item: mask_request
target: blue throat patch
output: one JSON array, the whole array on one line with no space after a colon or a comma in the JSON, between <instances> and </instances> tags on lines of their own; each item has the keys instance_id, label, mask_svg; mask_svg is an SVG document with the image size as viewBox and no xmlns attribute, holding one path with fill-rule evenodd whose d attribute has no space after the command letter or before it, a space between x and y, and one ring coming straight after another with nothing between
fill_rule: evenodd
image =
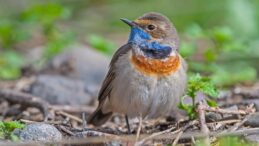
<instances>
[{"instance_id":1,"label":"blue throat patch","mask_svg":"<svg viewBox=\"0 0 259 146\"><path fill-rule=\"evenodd\" d=\"M150 34L149 34L140 28L138 27L134 27L134 25L131 29L131 31L128 42L129 43L136 45L141 49L146 56L154 59L163 59L169 56L172 50L172 49L170 46L162 45L157 42L153 41L154 42L150 41L151 37Z\"/></svg>"},{"instance_id":2,"label":"blue throat patch","mask_svg":"<svg viewBox=\"0 0 259 146\"><path fill-rule=\"evenodd\" d=\"M132 43L138 45L152 38L151 37L151 36L143 30L141 28L137 27L132 26L134 27L131 28L131 32L129 38L128 43Z\"/></svg>"}]
</instances>

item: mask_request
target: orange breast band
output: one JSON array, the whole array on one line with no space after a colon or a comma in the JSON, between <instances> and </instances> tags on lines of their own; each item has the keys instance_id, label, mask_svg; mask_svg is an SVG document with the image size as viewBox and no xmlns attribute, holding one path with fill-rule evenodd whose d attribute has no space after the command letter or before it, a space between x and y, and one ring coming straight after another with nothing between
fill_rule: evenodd
<instances>
[{"instance_id":1,"label":"orange breast band","mask_svg":"<svg viewBox=\"0 0 259 146\"><path fill-rule=\"evenodd\" d=\"M173 56L170 57L165 60L156 59L148 58L141 56L132 55L131 57L131 61L134 67L139 71L147 75L151 75L164 76L168 75L178 70L178 69L180 65L180 59L179 55Z\"/></svg>"}]
</instances>

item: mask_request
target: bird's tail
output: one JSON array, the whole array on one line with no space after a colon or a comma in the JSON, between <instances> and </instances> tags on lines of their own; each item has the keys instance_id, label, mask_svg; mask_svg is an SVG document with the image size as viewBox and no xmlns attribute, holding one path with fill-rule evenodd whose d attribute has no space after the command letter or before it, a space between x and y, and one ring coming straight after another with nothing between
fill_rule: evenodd
<instances>
[{"instance_id":1,"label":"bird's tail","mask_svg":"<svg viewBox=\"0 0 259 146\"><path fill-rule=\"evenodd\" d=\"M99 126L103 124L107 121L109 120L113 113L112 112L104 113L102 112L101 108L97 108L95 112L91 114L87 121L88 124L93 124L95 126Z\"/></svg>"}]
</instances>

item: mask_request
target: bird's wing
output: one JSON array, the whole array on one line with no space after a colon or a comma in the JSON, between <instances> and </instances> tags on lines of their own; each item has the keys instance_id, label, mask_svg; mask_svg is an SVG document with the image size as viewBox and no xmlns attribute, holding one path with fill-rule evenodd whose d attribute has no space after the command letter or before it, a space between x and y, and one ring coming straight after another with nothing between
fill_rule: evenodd
<instances>
[{"instance_id":1,"label":"bird's wing","mask_svg":"<svg viewBox=\"0 0 259 146\"><path fill-rule=\"evenodd\" d=\"M112 89L112 88L111 84L114 79L116 75L115 74L115 64L119 57L123 55L124 54L125 54L131 49L131 45L129 44L125 44L127 45L124 45L117 50L113 56L113 57L110 63L110 67L108 72L106 76L104 81L103 82L102 86L99 92L98 98L99 102L99 105L103 103L104 99L106 99L110 93Z\"/></svg>"}]
</instances>

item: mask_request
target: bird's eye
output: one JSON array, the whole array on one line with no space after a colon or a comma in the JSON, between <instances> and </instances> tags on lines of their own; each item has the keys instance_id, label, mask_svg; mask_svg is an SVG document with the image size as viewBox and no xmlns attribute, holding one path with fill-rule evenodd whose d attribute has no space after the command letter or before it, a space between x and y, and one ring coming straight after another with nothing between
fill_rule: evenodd
<instances>
[{"instance_id":1,"label":"bird's eye","mask_svg":"<svg viewBox=\"0 0 259 146\"><path fill-rule=\"evenodd\" d=\"M149 25L148 24L147 29L151 31L155 29L156 27L153 25Z\"/></svg>"}]
</instances>

